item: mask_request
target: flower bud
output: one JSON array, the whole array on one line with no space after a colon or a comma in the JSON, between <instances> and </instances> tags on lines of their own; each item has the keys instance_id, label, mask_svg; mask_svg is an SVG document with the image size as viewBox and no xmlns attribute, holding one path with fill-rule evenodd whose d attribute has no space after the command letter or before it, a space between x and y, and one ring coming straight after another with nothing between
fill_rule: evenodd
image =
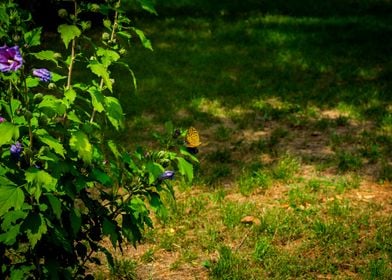
<instances>
[{"instance_id":1,"label":"flower bud","mask_svg":"<svg viewBox=\"0 0 392 280\"><path fill-rule=\"evenodd\" d=\"M40 125L44 126L48 124L48 117L45 115L41 115L39 118L39 125Z\"/></svg>"},{"instance_id":2,"label":"flower bud","mask_svg":"<svg viewBox=\"0 0 392 280\"><path fill-rule=\"evenodd\" d=\"M25 110L24 115L25 119L27 120L31 120L32 116L32 114L29 110Z\"/></svg>"},{"instance_id":3,"label":"flower bud","mask_svg":"<svg viewBox=\"0 0 392 280\"><path fill-rule=\"evenodd\" d=\"M48 85L48 89L56 89L56 87L57 87L55 83L49 83Z\"/></svg>"},{"instance_id":4,"label":"flower bud","mask_svg":"<svg viewBox=\"0 0 392 280\"><path fill-rule=\"evenodd\" d=\"M62 18L65 18L68 14L67 10L65 9L62 9L58 10L58 16Z\"/></svg>"},{"instance_id":5,"label":"flower bud","mask_svg":"<svg viewBox=\"0 0 392 280\"><path fill-rule=\"evenodd\" d=\"M105 41L110 39L110 34L106 32L105 31L102 35L102 40L104 40Z\"/></svg>"},{"instance_id":6,"label":"flower bud","mask_svg":"<svg viewBox=\"0 0 392 280\"><path fill-rule=\"evenodd\" d=\"M45 68L41 68L39 69L34 69L33 71L33 75L39 78L41 80L39 81L48 82L51 80L52 76L51 72Z\"/></svg>"},{"instance_id":7,"label":"flower bud","mask_svg":"<svg viewBox=\"0 0 392 280\"><path fill-rule=\"evenodd\" d=\"M81 26L83 30L87 30L91 28L91 21L82 21L81 24Z\"/></svg>"},{"instance_id":8,"label":"flower bud","mask_svg":"<svg viewBox=\"0 0 392 280\"><path fill-rule=\"evenodd\" d=\"M13 39L14 42L18 42L20 40L20 36L18 35L13 35L12 39Z\"/></svg>"},{"instance_id":9,"label":"flower bud","mask_svg":"<svg viewBox=\"0 0 392 280\"><path fill-rule=\"evenodd\" d=\"M30 148L26 148L25 150L24 148L24 154L29 158L30 158L34 155L32 150Z\"/></svg>"},{"instance_id":10,"label":"flower bud","mask_svg":"<svg viewBox=\"0 0 392 280\"><path fill-rule=\"evenodd\" d=\"M90 10L93 12L99 12L100 10L100 6L98 4L94 3L92 5L91 3Z\"/></svg>"},{"instance_id":11,"label":"flower bud","mask_svg":"<svg viewBox=\"0 0 392 280\"><path fill-rule=\"evenodd\" d=\"M34 95L33 100L37 103L41 102L43 98L43 94L42 93L38 93Z\"/></svg>"},{"instance_id":12,"label":"flower bud","mask_svg":"<svg viewBox=\"0 0 392 280\"><path fill-rule=\"evenodd\" d=\"M119 51L120 55L126 55L127 52L125 48L121 48Z\"/></svg>"}]
</instances>

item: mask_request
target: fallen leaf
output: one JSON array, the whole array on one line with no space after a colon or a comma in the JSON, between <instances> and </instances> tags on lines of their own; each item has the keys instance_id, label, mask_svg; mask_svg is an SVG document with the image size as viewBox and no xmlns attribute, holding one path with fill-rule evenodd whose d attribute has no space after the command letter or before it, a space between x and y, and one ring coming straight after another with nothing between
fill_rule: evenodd
<instances>
[{"instance_id":1,"label":"fallen leaf","mask_svg":"<svg viewBox=\"0 0 392 280\"><path fill-rule=\"evenodd\" d=\"M260 219L257 218L253 216L245 216L245 217L241 219L241 223L251 224L260 225L261 223Z\"/></svg>"}]
</instances>

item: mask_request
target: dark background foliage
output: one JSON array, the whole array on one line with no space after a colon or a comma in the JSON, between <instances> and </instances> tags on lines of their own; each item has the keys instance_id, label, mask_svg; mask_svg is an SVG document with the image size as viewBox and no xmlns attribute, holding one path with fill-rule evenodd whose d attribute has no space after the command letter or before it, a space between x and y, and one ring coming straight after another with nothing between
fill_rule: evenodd
<instances>
[{"instance_id":1,"label":"dark background foliage","mask_svg":"<svg viewBox=\"0 0 392 280\"><path fill-rule=\"evenodd\" d=\"M330 0L326 1L320 0L236 0L228 0L224 1L216 0L153 0L159 16L191 15L196 16L214 16L218 15L237 16L251 12L258 12L266 14L277 14L295 16L315 16L319 17L336 16L380 15L392 15L392 1L388 0ZM57 15L58 8L69 8L72 2L53 0L37 0L33 1L19 0L21 6L31 11L35 20L49 30L62 20ZM139 8L136 0L132 0L127 3L130 13L136 16L151 16ZM88 14L87 16L94 22L98 22L101 19L95 14ZM98 3L105 1L99 1L92 1Z\"/></svg>"}]
</instances>

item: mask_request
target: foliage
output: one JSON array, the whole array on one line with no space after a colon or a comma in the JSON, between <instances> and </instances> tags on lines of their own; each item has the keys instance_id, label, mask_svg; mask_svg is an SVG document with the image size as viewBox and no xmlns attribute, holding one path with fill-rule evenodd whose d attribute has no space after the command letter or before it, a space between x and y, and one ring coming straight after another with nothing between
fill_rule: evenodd
<instances>
[{"instance_id":1,"label":"foliage","mask_svg":"<svg viewBox=\"0 0 392 280\"><path fill-rule=\"evenodd\" d=\"M141 30L131 25L131 20L126 16L121 1L109 1L93 3L74 0L72 8L59 10L59 15L65 20L57 29L67 54L65 56L52 50L43 50L41 46L42 28L31 25L31 16L12 1L0 4L0 39L4 46L0 50L0 157L0 249L1 263L0 278L19 279L33 278L42 279L53 278L76 279L86 273L86 265L91 262L100 263L93 253L100 252L106 254L109 264L114 265L113 258L108 249L102 246L103 237L108 237L114 247L122 247L123 242L130 242L136 246L145 228L153 226L149 211L165 213L161 197L162 192L174 193L170 183L176 169L188 182L193 176L192 162L197 162L196 158L178 145L171 145L172 150L151 151L141 148L129 153L108 136L113 130L120 131L124 126L124 116L122 107L114 89L111 67L121 64L129 73L130 80L136 85L133 72L122 59L132 38L139 38L145 48L152 49L150 42ZM103 14L103 30L101 40L95 41L86 34L92 23L83 19L84 12ZM74 82L74 71L91 71L93 79ZM149 0L137 0L145 10L156 13ZM40 67L54 66L53 72L45 68L35 68L36 64Z\"/></svg>"}]
</instances>

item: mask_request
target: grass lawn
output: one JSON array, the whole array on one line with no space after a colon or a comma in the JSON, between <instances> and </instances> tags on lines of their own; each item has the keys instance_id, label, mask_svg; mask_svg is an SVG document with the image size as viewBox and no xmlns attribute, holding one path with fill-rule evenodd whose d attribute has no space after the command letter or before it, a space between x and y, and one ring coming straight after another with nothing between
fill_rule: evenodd
<instances>
[{"instance_id":1,"label":"grass lawn","mask_svg":"<svg viewBox=\"0 0 392 280\"><path fill-rule=\"evenodd\" d=\"M368 16L338 17L300 17L251 14L235 18L217 17L162 17L135 21L151 40L155 51L151 52L136 45L128 51L129 63L135 73L138 83L137 92L133 89L128 75L116 81L127 116L127 129L120 138L131 150L138 144L157 147L152 134L163 130L165 122L170 121L177 127L186 129L190 124L198 129L203 143L199 150L200 165L196 169L196 178L191 186L176 180L176 199L164 196L169 216L155 216L155 229L146 229L144 241L136 248L126 247L123 255L118 254L116 270L111 272L101 268L95 273L98 279L264 279L392 279L392 18Z\"/></svg>"}]
</instances>

